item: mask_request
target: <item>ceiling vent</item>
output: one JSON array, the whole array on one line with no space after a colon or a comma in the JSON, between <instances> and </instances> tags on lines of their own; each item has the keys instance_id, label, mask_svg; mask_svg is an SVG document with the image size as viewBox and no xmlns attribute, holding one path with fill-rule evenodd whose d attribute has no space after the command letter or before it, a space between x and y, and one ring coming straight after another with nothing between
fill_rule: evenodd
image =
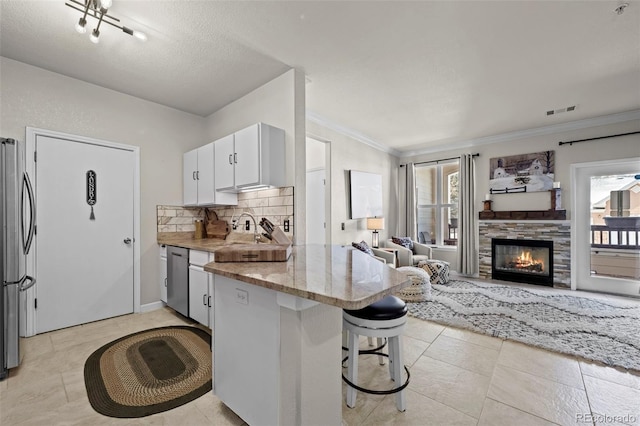
<instances>
[{"instance_id":1,"label":"ceiling vent","mask_svg":"<svg viewBox=\"0 0 640 426\"><path fill-rule=\"evenodd\" d=\"M575 105L567 107L553 110L548 110L546 113L547 116L556 115L561 113L574 111L576 108L576 106Z\"/></svg>"}]
</instances>

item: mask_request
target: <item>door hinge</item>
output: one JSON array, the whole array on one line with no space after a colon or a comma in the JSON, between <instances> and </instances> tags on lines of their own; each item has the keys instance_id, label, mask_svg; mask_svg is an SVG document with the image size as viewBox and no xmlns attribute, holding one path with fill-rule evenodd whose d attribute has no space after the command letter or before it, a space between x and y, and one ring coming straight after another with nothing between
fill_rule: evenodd
<instances>
[{"instance_id":1,"label":"door hinge","mask_svg":"<svg viewBox=\"0 0 640 426\"><path fill-rule=\"evenodd\" d=\"M37 151L34 151L34 162L37 162Z\"/></svg>"},{"instance_id":2,"label":"door hinge","mask_svg":"<svg viewBox=\"0 0 640 426\"><path fill-rule=\"evenodd\" d=\"M35 298L34 301L34 308L37 309L37 298Z\"/></svg>"}]
</instances>

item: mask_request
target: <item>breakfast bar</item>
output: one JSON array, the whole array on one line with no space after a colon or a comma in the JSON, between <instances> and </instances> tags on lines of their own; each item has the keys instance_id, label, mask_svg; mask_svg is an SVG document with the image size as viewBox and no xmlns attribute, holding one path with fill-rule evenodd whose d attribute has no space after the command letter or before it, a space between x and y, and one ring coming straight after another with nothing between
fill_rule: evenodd
<instances>
[{"instance_id":1,"label":"breakfast bar","mask_svg":"<svg viewBox=\"0 0 640 426\"><path fill-rule=\"evenodd\" d=\"M291 257L285 262L264 262L208 263L203 269L213 274L214 305L213 342L213 392L232 410L250 425L289 425L305 424L342 425L341 354L342 310L362 308L410 284L409 278L366 254L343 246L306 245L293 247Z\"/></svg>"}]
</instances>

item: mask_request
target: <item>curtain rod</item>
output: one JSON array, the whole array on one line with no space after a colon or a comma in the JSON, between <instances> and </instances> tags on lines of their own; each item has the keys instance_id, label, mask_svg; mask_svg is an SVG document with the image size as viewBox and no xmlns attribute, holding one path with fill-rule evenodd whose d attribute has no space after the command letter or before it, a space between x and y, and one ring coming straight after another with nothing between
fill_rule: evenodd
<instances>
[{"instance_id":1,"label":"curtain rod","mask_svg":"<svg viewBox=\"0 0 640 426\"><path fill-rule=\"evenodd\" d=\"M460 157L450 157L452 158L441 159L429 161L414 163L414 165L419 165L433 163L437 163L451 160L460 159ZM471 157L477 157L481 155L479 153L475 153L471 155L473 156ZM406 164L401 164L400 167L404 167L405 165Z\"/></svg>"},{"instance_id":2,"label":"curtain rod","mask_svg":"<svg viewBox=\"0 0 640 426\"><path fill-rule=\"evenodd\" d=\"M608 136L597 137L571 141L563 142L559 142L559 146L561 146L567 144L571 145L574 143L578 143L588 141L597 140L607 138L612 138L616 137L629 135L636 134L640 133L640 131L637 131L633 132L625 133L621 134L617 134Z\"/></svg>"}]
</instances>

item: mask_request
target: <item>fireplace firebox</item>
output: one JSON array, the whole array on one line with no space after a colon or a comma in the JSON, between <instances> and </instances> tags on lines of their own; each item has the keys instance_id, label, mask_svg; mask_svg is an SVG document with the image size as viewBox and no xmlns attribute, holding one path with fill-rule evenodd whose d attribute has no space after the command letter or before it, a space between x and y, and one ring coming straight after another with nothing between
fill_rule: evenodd
<instances>
[{"instance_id":1,"label":"fireplace firebox","mask_svg":"<svg viewBox=\"0 0 640 426\"><path fill-rule=\"evenodd\" d=\"M549 286L553 286L553 241L539 240L507 239L494 239L492 241L492 279Z\"/></svg>"}]
</instances>

